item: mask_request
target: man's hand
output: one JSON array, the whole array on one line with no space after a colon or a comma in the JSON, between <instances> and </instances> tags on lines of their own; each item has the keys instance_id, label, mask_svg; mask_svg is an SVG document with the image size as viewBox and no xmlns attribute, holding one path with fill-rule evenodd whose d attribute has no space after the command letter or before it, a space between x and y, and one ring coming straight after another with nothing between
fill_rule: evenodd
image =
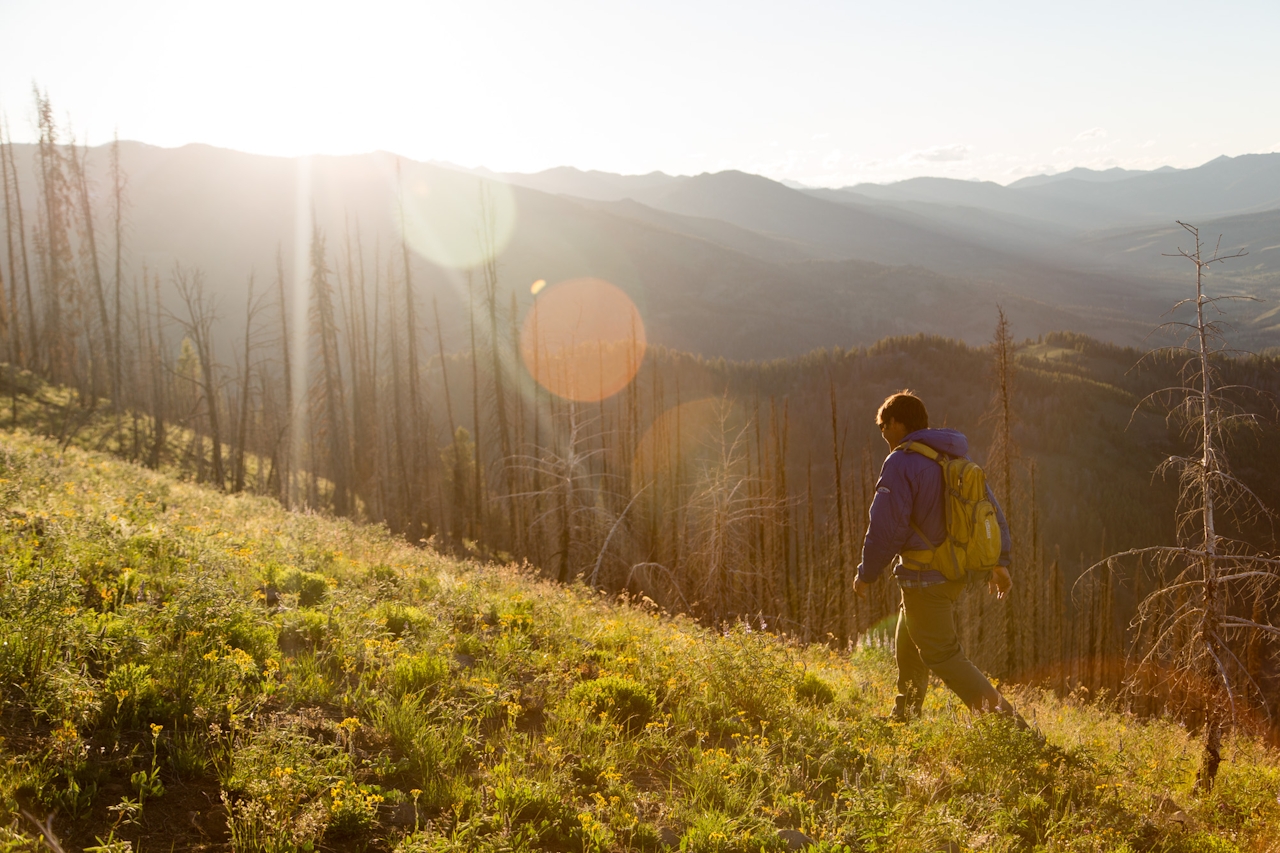
<instances>
[{"instance_id":1,"label":"man's hand","mask_svg":"<svg viewBox=\"0 0 1280 853\"><path fill-rule=\"evenodd\" d=\"M853 586L855 594L860 598L865 598L872 585L863 581L859 578L855 578Z\"/></svg>"},{"instance_id":2,"label":"man's hand","mask_svg":"<svg viewBox=\"0 0 1280 853\"><path fill-rule=\"evenodd\" d=\"M998 565L993 569L988 584L988 591L999 599L1005 598L1012 586L1012 580L1007 567Z\"/></svg>"}]
</instances>

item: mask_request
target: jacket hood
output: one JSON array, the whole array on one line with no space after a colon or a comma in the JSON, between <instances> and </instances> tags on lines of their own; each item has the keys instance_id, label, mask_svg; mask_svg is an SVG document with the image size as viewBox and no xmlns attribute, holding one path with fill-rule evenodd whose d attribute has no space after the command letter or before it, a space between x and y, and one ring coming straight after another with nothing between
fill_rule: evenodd
<instances>
[{"instance_id":1,"label":"jacket hood","mask_svg":"<svg viewBox=\"0 0 1280 853\"><path fill-rule=\"evenodd\" d=\"M966 457L968 453L968 445L967 438L959 431L947 428L927 429L914 431L906 436L904 441L916 441L927 445L937 451L956 457Z\"/></svg>"}]
</instances>

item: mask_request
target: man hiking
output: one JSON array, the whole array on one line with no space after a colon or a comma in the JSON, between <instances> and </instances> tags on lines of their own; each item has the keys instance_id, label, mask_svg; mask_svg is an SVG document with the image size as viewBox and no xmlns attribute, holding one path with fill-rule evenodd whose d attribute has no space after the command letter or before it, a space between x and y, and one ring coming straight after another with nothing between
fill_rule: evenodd
<instances>
[{"instance_id":1,"label":"man hiking","mask_svg":"<svg viewBox=\"0 0 1280 853\"><path fill-rule=\"evenodd\" d=\"M903 594L896 628L897 694L891 719L905 721L920 714L931 670L975 712L996 711L1011 715L1023 726L1025 722L965 654L960 645L955 622L955 605L967 581L949 579L930 562L931 554L948 543L943 472L938 460L967 457L968 443L964 435L953 429L928 429L928 413L921 399L908 390L890 395L877 411L877 425L892 451L883 465L870 511L870 519L854 586L855 593L862 597L895 558L894 573ZM1013 585L1009 572L1010 536L1004 516L988 486L985 490L999 526L999 559L989 575L988 590L1002 599Z\"/></svg>"}]
</instances>

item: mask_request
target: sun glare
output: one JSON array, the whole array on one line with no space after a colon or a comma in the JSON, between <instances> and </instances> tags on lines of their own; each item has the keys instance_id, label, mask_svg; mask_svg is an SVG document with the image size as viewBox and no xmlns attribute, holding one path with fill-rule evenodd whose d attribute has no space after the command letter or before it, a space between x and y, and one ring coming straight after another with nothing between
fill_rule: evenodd
<instances>
[{"instance_id":1,"label":"sun glare","mask_svg":"<svg viewBox=\"0 0 1280 853\"><path fill-rule=\"evenodd\" d=\"M525 319L520 340L521 356L528 371L542 387L563 398L579 401L599 401L609 397L626 387L634 378L644 358L646 339L643 321L634 303L621 289L606 281L594 278L580 278L556 284L542 292ZM531 288L535 294L542 290L540 280Z\"/></svg>"},{"instance_id":2,"label":"sun glare","mask_svg":"<svg viewBox=\"0 0 1280 853\"><path fill-rule=\"evenodd\" d=\"M434 170L428 173L407 163L392 196L394 222L403 223L403 233L410 247L424 258L440 266L457 270L474 269L498 256L510 241L518 216L515 199L510 187L503 183L445 170ZM397 176L392 172L391 180L396 182Z\"/></svg>"},{"instance_id":3,"label":"sun glare","mask_svg":"<svg viewBox=\"0 0 1280 853\"><path fill-rule=\"evenodd\" d=\"M675 468L676 460L680 460L681 468L691 472L701 482L735 471L739 474L745 474L746 457L743 442L748 421L738 404L723 397L707 397L686 402L668 409L655 418L636 446L632 462L631 481L634 485L649 483L662 485L678 482L680 474Z\"/></svg>"}]
</instances>

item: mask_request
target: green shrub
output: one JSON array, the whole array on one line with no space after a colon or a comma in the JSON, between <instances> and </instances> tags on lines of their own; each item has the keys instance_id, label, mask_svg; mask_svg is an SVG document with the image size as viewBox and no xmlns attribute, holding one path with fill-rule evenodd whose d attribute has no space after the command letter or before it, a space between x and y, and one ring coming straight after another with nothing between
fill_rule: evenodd
<instances>
[{"instance_id":1,"label":"green shrub","mask_svg":"<svg viewBox=\"0 0 1280 853\"><path fill-rule=\"evenodd\" d=\"M711 705L733 716L739 711L745 712L750 723L765 721L775 723L789 716L794 708L795 663L773 636L758 632L749 632L740 624L706 646L709 667L706 672L707 697ZM716 724L714 718L707 721L708 726Z\"/></svg>"},{"instance_id":2,"label":"green shrub","mask_svg":"<svg viewBox=\"0 0 1280 853\"><path fill-rule=\"evenodd\" d=\"M455 636L455 650L458 655L465 655L473 658L479 656L484 652L485 648L483 640L479 637L470 633L461 633Z\"/></svg>"},{"instance_id":3,"label":"green shrub","mask_svg":"<svg viewBox=\"0 0 1280 853\"><path fill-rule=\"evenodd\" d=\"M399 585L400 579L398 574L394 568L383 564L375 564L367 568L365 574L367 579L374 584L380 586L393 588Z\"/></svg>"},{"instance_id":4,"label":"green shrub","mask_svg":"<svg viewBox=\"0 0 1280 853\"><path fill-rule=\"evenodd\" d=\"M333 677L331 668L325 665L322 653L304 651L282 660L279 675L281 685L279 695L285 707L320 706L333 702L339 693L340 687Z\"/></svg>"},{"instance_id":5,"label":"green shrub","mask_svg":"<svg viewBox=\"0 0 1280 853\"><path fill-rule=\"evenodd\" d=\"M720 812L708 812L695 818L680 840L679 848L682 853L780 853L789 847L773 827L749 827Z\"/></svg>"},{"instance_id":6,"label":"green shrub","mask_svg":"<svg viewBox=\"0 0 1280 853\"><path fill-rule=\"evenodd\" d=\"M948 748L964 766L971 768L964 778L962 789L970 791L995 792L1012 801L1033 789L1048 785L1052 780L1047 748L1040 743L1033 732L1017 728L1009 718L996 714L985 714L977 717Z\"/></svg>"},{"instance_id":7,"label":"green shrub","mask_svg":"<svg viewBox=\"0 0 1280 853\"><path fill-rule=\"evenodd\" d=\"M224 630L227 645L248 652L260 665L277 649L278 641L276 630L267 622L261 621L261 617L246 609L237 615Z\"/></svg>"},{"instance_id":8,"label":"green shrub","mask_svg":"<svg viewBox=\"0 0 1280 853\"><path fill-rule=\"evenodd\" d=\"M506 630L529 631L533 628L534 622L532 605L530 601L518 597L505 603L505 606L500 609L495 606L491 606L489 619L495 624Z\"/></svg>"},{"instance_id":9,"label":"green shrub","mask_svg":"<svg viewBox=\"0 0 1280 853\"><path fill-rule=\"evenodd\" d=\"M287 570L280 576L279 581L280 590L297 595L299 606L306 607L315 606L324 600L328 591L328 581L323 575L312 572L303 571L295 567Z\"/></svg>"},{"instance_id":10,"label":"green shrub","mask_svg":"<svg viewBox=\"0 0 1280 853\"><path fill-rule=\"evenodd\" d=\"M384 609L380 620L388 633L397 638L401 638L412 622L406 608L394 604L391 608Z\"/></svg>"},{"instance_id":11,"label":"green shrub","mask_svg":"<svg viewBox=\"0 0 1280 853\"><path fill-rule=\"evenodd\" d=\"M280 613L280 626L278 642L279 648L286 654L294 654L303 650L315 650L322 647L329 625L329 619L324 613L313 610L293 610Z\"/></svg>"},{"instance_id":12,"label":"green shrub","mask_svg":"<svg viewBox=\"0 0 1280 853\"><path fill-rule=\"evenodd\" d=\"M409 694L415 694L439 684L447 678L449 671L448 662L437 656L424 653L417 655L398 657L390 668L388 680L391 694L397 698Z\"/></svg>"},{"instance_id":13,"label":"green shrub","mask_svg":"<svg viewBox=\"0 0 1280 853\"><path fill-rule=\"evenodd\" d=\"M276 715L234 742L228 763L221 763L219 774L228 811L228 828L234 850L291 851L314 849L335 817L344 821L344 831L358 831L368 795L377 792L348 788L349 781L341 784L336 811L333 794L339 780L352 780L354 764L348 751L329 741L335 726L313 712L296 715Z\"/></svg>"},{"instance_id":14,"label":"green shrub","mask_svg":"<svg viewBox=\"0 0 1280 853\"><path fill-rule=\"evenodd\" d=\"M1240 848L1233 843L1223 838L1201 831L1187 836L1179 841L1175 848L1176 853L1240 853Z\"/></svg>"},{"instance_id":15,"label":"green shrub","mask_svg":"<svg viewBox=\"0 0 1280 853\"><path fill-rule=\"evenodd\" d=\"M118 723L133 724L152 711L157 698L156 686L151 674L151 666L144 664L125 663L116 667L108 674L104 684L108 712L116 717Z\"/></svg>"},{"instance_id":16,"label":"green shrub","mask_svg":"<svg viewBox=\"0 0 1280 853\"><path fill-rule=\"evenodd\" d=\"M399 602L382 602L374 611L374 616L391 635L399 639L408 633L419 634L421 630L429 621L428 615L419 607L407 606Z\"/></svg>"},{"instance_id":17,"label":"green shrub","mask_svg":"<svg viewBox=\"0 0 1280 853\"><path fill-rule=\"evenodd\" d=\"M804 677L797 683L795 691L797 700L812 702L819 705L826 705L833 701L835 697L834 689L825 681L814 673L806 673Z\"/></svg>"},{"instance_id":18,"label":"green shrub","mask_svg":"<svg viewBox=\"0 0 1280 853\"><path fill-rule=\"evenodd\" d=\"M425 791L441 779L446 771L446 750L442 737L426 715L419 697L415 695L404 695L397 702L382 698L372 710L371 721L377 734L388 741L397 764L399 778L409 783L409 787Z\"/></svg>"},{"instance_id":19,"label":"green shrub","mask_svg":"<svg viewBox=\"0 0 1280 853\"><path fill-rule=\"evenodd\" d=\"M23 833L20 829L8 826L0 826L0 851L7 853L42 853L47 847L36 839Z\"/></svg>"},{"instance_id":20,"label":"green shrub","mask_svg":"<svg viewBox=\"0 0 1280 853\"><path fill-rule=\"evenodd\" d=\"M378 806L385 798L376 787L347 780L340 780L329 789L329 830L339 835L358 835L368 832L374 825Z\"/></svg>"},{"instance_id":21,"label":"green shrub","mask_svg":"<svg viewBox=\"0 0 1280 853\"><path fill-rule=\"evenodd\" d=\"M571 690L569 696L572 701L585 707L591 716L605 715L632 733L642 730L649 721L654 711L655 703L653 695L637 682L621 676L611 675L580 683Z\"/></svg>"},{"instance_id":22,"label":"green shrub","mask_svg":"<svg viewBox=\"0 0 1280 853\"><path fill-rule=\"evenodd\" d=\"M523 835L533 837L537 849L550 850L582 849L581 826L570 799L547 783L508 771L502 765L495 769L494 798L498 816L514 830L524 830Z\"/></svg>"}]
</instances>

